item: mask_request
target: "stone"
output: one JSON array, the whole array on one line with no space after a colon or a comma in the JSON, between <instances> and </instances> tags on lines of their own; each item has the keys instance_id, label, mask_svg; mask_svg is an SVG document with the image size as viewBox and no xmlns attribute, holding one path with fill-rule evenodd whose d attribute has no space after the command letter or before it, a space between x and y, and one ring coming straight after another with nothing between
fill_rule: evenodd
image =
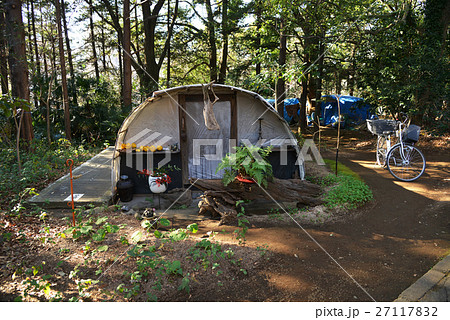
<instances>
[{"instance_id":1,"label":"stone","mask_svg":"<svg viewBox=\"0 0 450 320\"><path fill-rule=\"evenodd\" d=\"M98 214L105 211L106 210L105 207L97 207L89 209L88 209L84 211L84 214Z\"/></svg>"},{"instance_id":2,"label":"stone","mask_svg":"<svg viewBox=\"0 0 450 320\"><path fill-rule=\"evenodd\" d=\"M146 209L155 205L148 201L140 201L132 206L132 209L135 211L141 211ZM158 201L155 198L156 202Z\"/></svg>"},{"instance_id":3,"label":"stone","mask_svg":"<svg viewBox=\"0 0 450 320\"><path fill-rule=\"evenodd\" d=\"M122 211L122 213L126 215L133 216L136 212L132 209L131 209L127 211Z\"/></svg>"},{"instance_id":4,"label":"stone","mask_svg":"<svg viewBox=\"0 0 450 320\"><path fill-rule=\"evenodd\" d=\"M186 190L182 188L177 188L171 190L166 193L161 194L161 200L167 200L170 204L165 206L166 208L173 204L173 205L180 206L190 206L192 202L192 197L191 190ZM156 199L155 204L157 204L157 200Z\"/></svg>"}]
</instances>

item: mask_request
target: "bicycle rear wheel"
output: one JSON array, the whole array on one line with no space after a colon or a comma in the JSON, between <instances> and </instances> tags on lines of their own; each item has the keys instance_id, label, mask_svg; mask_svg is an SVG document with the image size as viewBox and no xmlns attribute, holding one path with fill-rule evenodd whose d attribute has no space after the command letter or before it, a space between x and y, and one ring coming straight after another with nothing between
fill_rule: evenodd
<instances>
[{"instance_id":1,"label":"bicycle rear wheel","mask_svg":"<svg viewBox=\"0 0 450 320\"><path fill-rule=\"evenodd\" d=\"M389 171L397 180L408 182L413 181L417 179L423 174L425 170L426 162L424 157L420 150L413 146L409 145L403 144L403 153L401 144L397 144L390 150L387 156L386 164Z\"/></svg>"}]
</instances>

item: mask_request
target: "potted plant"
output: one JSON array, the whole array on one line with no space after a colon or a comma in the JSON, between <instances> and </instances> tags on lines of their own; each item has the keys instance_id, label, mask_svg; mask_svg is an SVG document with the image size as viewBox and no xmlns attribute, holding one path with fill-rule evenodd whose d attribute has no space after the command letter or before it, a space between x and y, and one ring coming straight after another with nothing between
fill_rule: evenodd
<instances>
[{"instance_id":1,"label":"potted plant","mask_svg":"<svg viewBox=\"0 0 450 320\"><path fill-rule=\"evenodd\" d=\"M144 169L137 174L142 174L148 177L148 181L151 192L156 193L161 193L167 190L168 186L171 182L171 178L168 174L169 171L180 170L177 166L168 165L157 168L153 168L153 170Z\"/></svg>"},{"instance_id":2,"label":"potted plant","mask_svg":"<svg viewBox=\"0 0 450 320\"><path fill-rule=\"evenodd\" d=\"M272 167L267 158L272 150L271 146L265 148L251 145L246 145L244 146L234 147L236 152L231 154L226 155L216 169L216 173L224 168L225 172L222 180L225 186L235 180L246 183L257 183L267 188L267 181L273 177Z\"/></svg>"}]
</instances>

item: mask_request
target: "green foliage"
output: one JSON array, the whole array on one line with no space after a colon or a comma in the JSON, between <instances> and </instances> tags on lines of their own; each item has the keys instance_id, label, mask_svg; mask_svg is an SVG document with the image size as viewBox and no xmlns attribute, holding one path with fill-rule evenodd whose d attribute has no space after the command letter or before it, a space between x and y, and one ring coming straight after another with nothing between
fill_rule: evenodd
<instances>
[{"instance_id":1,"label":"green foliage","mask_svg":"<svg viewBox=\"0 0 450 320\"><path fill-rule=\"evenodd\" d=\"M2 164L0 168L0 206L5 209L10 208L12 203L16 203L19 199L19 195L27 188L38 188L59 177L68 172L68 168L66 165L66 159L73 159L74 165L78 165L91 157L99 150L95 148L88 149L81 145L75 145L64 139L61 139L50 144L40 141L34 141L31 147L32 152L27 152L21 149L22 171L19 173L15 149L7 148L0 148L0 156L2 159Z\"/></svg>"},{"instance_id":2,"label":"green foliage","mask_svg":"<svg viewBox=\"0 0 450 320\"><path fill-rule=\"evenodd\" d=\"M241 204L245 201L241 200L240 200L236 202L236 208L240 208L240 212L237 213L238 225L239 229L234 230L235 235L237 240L238 240L240 245L245 244L246 240L246 235L249 227L247 226L251 223L249 221L245 216L245 210L243 206Z\"/></svg>"},{"instance_id":3,"label":"green foliage","mask_svg":"<svg viewBox=\"0 0 450 320\"><path fill-rule=\"evenodd\" d=\"M330 208L342 207L343 208L352 209L356 208L373 199L373 195L368 185L363 181L359 175L346 166L339 162L338 163L338 175L330 174L313 182L320 184L321 186L330 188L325 197L325 205ZM324 159L325 163L330 167L331 171L335 172L335 160Z\"/></svg>"},{"instance_id":4,"label":"green foliage","mask_svg":"<svg viewBox=\"0 0 450 320\"><path fill-rule=\"evenodd\" d=\"M373 199L373 195L369 187L362 181L351 175L341 174L335 175L331 174L322 179L322 185L327 186L332 186L325 196L325 205L330 208L340 207L348 209L354 209Z\"/></svg>"},{"instance_id":5,"label":"green foliage","mask_svg":"<svg viewBox=\"0 0 450 320\"><path fill-rule=\"evenodd\" d=\"M225 186L234 181L237 174L239 174L244 177L248 176L255 180L259 184L265 187L267 187L268 180L273 177L272 166L267 160L267 158L273 147L268 147L264 148L251 145L247 145L249 146L234 147L236 153L231 153L226 155L216 169L216 173L221 170L225 170L224 176L222 180Z\"/></svg>"},{"instance_id":6,"label":"green foliage","mask_svg":"<svg viewBox=\"0 0 450 320\"><path fill-rule=\"evenodd\" d=\"M338 161L338 174L348 175L354 177L354 178L359 180L362 181L362 180L358 174L345 165ZM323 159L325 163L330 169L333 172L335 172L336 168L336 162L335 160L327 159Z\"/></svg>"}]
</instances>

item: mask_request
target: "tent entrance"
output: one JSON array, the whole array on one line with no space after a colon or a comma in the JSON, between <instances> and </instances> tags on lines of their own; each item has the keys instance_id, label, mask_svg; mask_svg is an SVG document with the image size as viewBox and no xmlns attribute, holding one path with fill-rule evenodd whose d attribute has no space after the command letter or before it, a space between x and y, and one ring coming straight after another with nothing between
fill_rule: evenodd
<instances>
[{"instance_id":1,"label":"tent entrance","mask_svg":"<svg viewBox=\"0 0 450 320\"><path fill-rule=\"evenodd\" d=\"M180 112L180 126L182 158L183 181L186 183L191 179L221 179L223 176L223 172L215 172L218 165L221 161L221 158L230 152L230 139L235 139L237 130L236 125L237 122L236 113L235 95L218 95L220 99L213 107L215 117L220 127L220 130L208 130L205 125L203 114L203 110L204 106L203 97L199 95L187 95L180 98L180 105L185 109Z\"/></svg>"},{"instance_id":2,"label":"tent entrance","mask_svg":"<svg viewBox=\"0 0 450 320\"><path fill-rule=\"evenodd\" d=\"M229 145L231 121L231 103L228 101L218 101L214 106L214 113L221 130L208 130L205 125L203 117L203 101L199 102L186 102L186 110L187 114L186 121L187 145L188 149L188 174L189 178L200 179L219 179L223 177L223 172L215 173L217 167L221 160L214 159L214 155L220 155L221 159L229 150Z\"/></svg>"}]
</instances>

